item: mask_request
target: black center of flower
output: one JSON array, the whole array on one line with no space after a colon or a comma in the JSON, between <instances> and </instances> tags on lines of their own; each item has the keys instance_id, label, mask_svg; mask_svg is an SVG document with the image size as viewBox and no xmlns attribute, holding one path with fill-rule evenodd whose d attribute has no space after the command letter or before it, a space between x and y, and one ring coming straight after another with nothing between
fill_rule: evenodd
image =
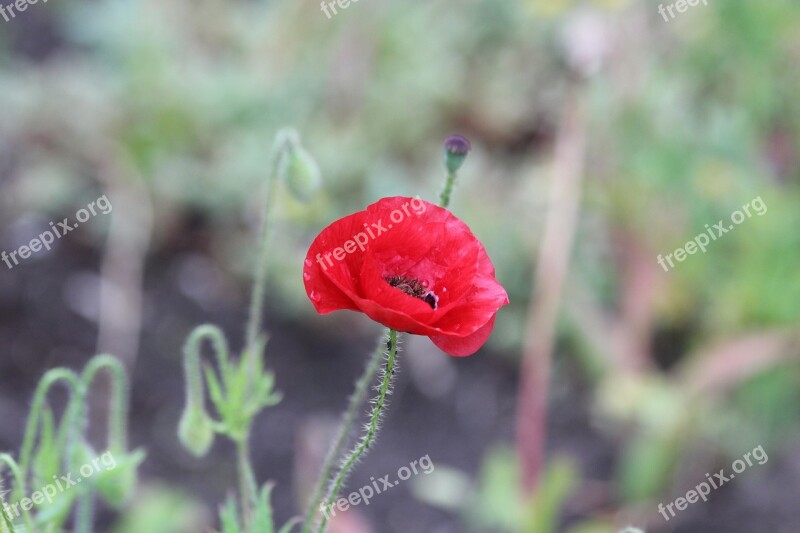
<instances>
[{"instance_id":1,"label":"black center of flower","mask_svg":"<svg viewBox=\"0 0 800 533\"><path fill-rule=\"evenodd\" d=\"M432 291L428 290L427 286L418 280L407 278L403 276L391 276L384 279L392 286L411 296L422 300L429 304L434 311L438 304L438 298Z\"/></svg>"}]
</instances>

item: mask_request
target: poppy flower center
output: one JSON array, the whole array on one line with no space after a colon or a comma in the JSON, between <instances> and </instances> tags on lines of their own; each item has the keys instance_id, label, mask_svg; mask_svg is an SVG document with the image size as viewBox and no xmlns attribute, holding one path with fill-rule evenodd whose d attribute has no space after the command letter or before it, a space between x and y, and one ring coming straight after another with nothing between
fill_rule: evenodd
<instances>
[{"instance_id":1,"label":"poppy flower center","mask_svg":"<svg viewBox=\"0 0 800 533\"><path fill-rule=\"evenodd\" d=\"M416 279L407 278L403 276L390 276L385 279L390 285L413 297L420 299L427 303L435 310L438 304L438 298L433 291L428 290L426 284Z\"/></svg>"}]
</instances>

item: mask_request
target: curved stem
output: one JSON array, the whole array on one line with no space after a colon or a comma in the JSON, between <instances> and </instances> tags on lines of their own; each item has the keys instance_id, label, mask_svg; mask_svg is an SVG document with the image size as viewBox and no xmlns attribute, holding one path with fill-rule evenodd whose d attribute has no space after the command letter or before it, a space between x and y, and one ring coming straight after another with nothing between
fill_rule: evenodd
<instances>
[{"instance_id":1,"label":"curved stem","mask_svg":"<svg viewBox=\"0 0 800 533\"><path fill-rule=\"evenodd\" d=\"M365 435L345 459L341 468L331 483L325 499L325 507L328 508L332 505L351 470L361 457L363 457L374 441L386 402L393 380L397 350L397 332L393 329L389 329L389 353L382 381L380 385L378 398L372 411ZM318 533L324 533L328 520L327 513L323 513L323 517L317 530Z\"/></svg>"},{"instance_id":2,"label":"curved stem","mask_svg":"<svg viewBox=\"0 0 800 533\"><path fill-rule=\"evenodd\" d=\"M129 391L127 376L123 364L116 358L107 354L101 354L92 358L83 371L81 378L85 391L89 390L97 374L103 369L108 369L112 378L113 386L112 406L109 413L108 430L108 449L115 453L123 453L127 448L127 427Z\"/></svg>"},{"instance_id":3,"label":"curved stem","mask_svg":"<svg viewBox=\"0 0 800 533\"><path fill-rule=\"evenodd\" d=\"M45 403L46 397L51 387L62 380L68 387L71 396L65 416L74 412L75 401L83 401L80 393L82 386L77 375L70 370L63 368L56 368L47 372L38 383L26 428L20 455L19 465L23 478L28 474L38 428L39 420ZM61 438L66 439L67 427L72 432L77 431L73 424L62 424L65 433L59 432L59 445L63 444ZM14 493L18 495L19 491Z\"/></svg>"},{"instance_id":4,"label":"curved stem","mask_svg":"<svg viewBox=\"0 0 800 533\"><path fill-rule=\"evenodd\" d=\"M0 456L0 463L6 464L11 472L16 484L15 488L19 490L23 495L26 494L26 480L20 465L14 460L12 456L6 453L2 453ZM29 512L23 506L19 506L22 508L22 515L26 530L33 531L33 526ZM0 511L5 515L5 508L3 507ZM7 517L10 522L12 517Z\"/></svg>"},{"instance_id":5,"label":"curved stem","mask_svg":"<svg viewBox=\"0 0 800 533\"><path fill-rule=\"evenodd\" d=\"M220 375L224 376L228 374L229 358L229 350L224 334L217 326L206 324L197 327L191 332L184 345L184 371L187 382L187 405L192 405L203 407L205 398L203 377L200 364L201 353L200 349L203 341L208 338L212 345L218 362Z\"/></svg>"},{"instance_id":6,"label":"curved stem","mask_svg":"<svg viewBox=\"0 0 800 533\"><path fill-rule=\"evenodd\" d=\"M378 347L369 361L362 376L358 380L354 393L350 397L349 403L333 445L330 449L324 462L321 473L304 517L302 533L310 533L312 526L312 522L322 501L326 485L329 481L335 463L343 451L352 426L358 415L360 407L363 403L370 385L377 374L384 351L385 343L389 335L388 328L381 336Z\"/></svg>"}]
</instances>

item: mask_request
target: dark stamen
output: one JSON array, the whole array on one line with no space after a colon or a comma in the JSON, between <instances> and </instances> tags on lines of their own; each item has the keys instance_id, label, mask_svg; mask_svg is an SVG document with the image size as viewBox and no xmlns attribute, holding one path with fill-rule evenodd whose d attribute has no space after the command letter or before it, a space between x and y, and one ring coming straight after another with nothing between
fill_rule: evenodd
<instances>
[{"instance_id":1,"label":"dark stamen","mask_svg":"<svg viewBox=\"0 0 800 533\"><path fill-rule=\"evenodd\" d=\"M423 283L415 279L411 279L401 276L391 276L384 279L392 286L411 296L422 300L428 304L433 309L437 309L438 298L433 292L428 290L427 286Z\"/></svg>"}]
</instances>

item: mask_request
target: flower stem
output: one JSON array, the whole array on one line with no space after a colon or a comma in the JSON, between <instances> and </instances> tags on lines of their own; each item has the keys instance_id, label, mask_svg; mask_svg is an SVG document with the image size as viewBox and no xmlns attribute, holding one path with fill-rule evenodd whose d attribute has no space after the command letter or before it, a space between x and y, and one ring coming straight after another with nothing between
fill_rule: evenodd
<instances>
[{"instance_id":1,"label":"flower stem","mask_svg":"<svg viewBox=\"0 0 800 533\"><path fill-rule=\"evenodd\" d=\"M451 195L455 181L457 176L457 172L448 172L448 175L446 179L445 184L441 193L440 194L440 206L446 208L448 207L450 200Z\"/></svg>"},{"instance_id":2,"label":"flower stem","mask_svg":"<svg viewBox=\"0 0 800 533\"><path fill-rule=\"evenodd\" d=\"M13 458L12 456L6 453L0 453L0 467L4 464L8 467L16 484L15 489L23 494L27 494L26 481L23 471L17 462ZM26 531L33 531L33 527L29 511L22 505L22 516ZM4 506L0 506L0 512L2 512L5 520L9 521L12 519L6 515Z\"/></svg>"},{"instance_id":3,"label":"flower stem","mask_svg":"<svg viewBox=\"0 0 800 533\"><path fill-rule=\"evenodd\" d=\"M91 533L93 530L93 519L94 509L93 494L90 492L86 492L78 497L75 513L74 533Z\"/></svg>"},{"instance_id":4,"label":"flower stem","mask_svg":"<svg viewBox=\"0 0 800 533\"><path fill-rule=\"evenodd\" d=\"M258 336L263 315L264 299L266 289L267 267L269 255L269 229L271 221L271 212L280 170L281 160L290 142L291 136L290 132L282 130L277 134L272 152L272 157L270 173L268 179L261 217L260 244L259 254L253 275L254 284L252 289L248 323L246 333L246 341L245 350L250 354Z\"/></svg>"},{"instance_id":5,"label":"flower stem","mask_svg":"<svg viewBox=\"0 0 800 533\"><path fill-rule=\"evenodd\" d=\"M266 268L269 255L269 249L267 237L272 201L274 194L274 185L276 181L273 175L268 182L265 204L262 214L261 244L256 266L253 276L254 282L252 290L246 337L246 348L252 347L258 335L263 314L264 300L266 288Z\"/></svg>"},{"instance_id":6,"label":"flower stem","mask_svg":"<svg viewBox=\"0 0 800 533\"><path fill-rule=\"evenodd\" d=\"M363 374L358 381L354 392L350 398L347 410L343 418L334 443L330 449L325 459L320 476L314 491L304 518L303 533L310 533L313 525L313 519L317 514L322 501L326 485L329 481L335 463L342 453L351 429L357 417L360 408L363 403L370 385L377 374L384 351L385 342L389 335L388 329L380 336L379 345L370 359Z\"/></svg>"},{"instance_id":7,"label":"flower stem","mask_svg":"<svg viewBox=\"0 0 800 533\"><path fill-rule=\"evenodd\" d=\"M127 448L127 428L129 389L125 369L120 361L111 355L103 354L93 357L84 370L81 377L85 391L89 390L98 372L104 368L108 370L112 378L113 388L112 404L109 415L108 426L108 449L114 453L123 453Z\"/></svg>"},{"instance_id":8,"label":"flower stem","mask_svg":"<svg viewBox=\"0 0 800 533\"><path fill-rule=\"evenodd\" d=\"M77 402L83 403L82 386L77 375L70 370L62 368L56 368L47 372L40 381L36 389L32 406L27 423L20 456L19 467L24 480L30 471L35 441L39 428L40 420L45 404L47 395L51 387L61 380L66 384L71 396L67 411L70 415L74 410L73 405ZM64 449L65 443L61 438L73 442L74 433L77 429L74 424L62 424L63 433L59 431L58 449ZM24 492L19 492L25 487L18 487L19 490L14 493L18 500L24 497Z\"/></svg>"},{"instance_id":9,"label":"flower stem","mask_svg":"<svg viewBox=\"0 0 800 533\"><path fill-rule=\"evenodd\" d=\"M205 391L201 366L201 346L205 338L209 340L213 348L219 368L219 372L223 376L227 375L229 364L229 349L223 332L216 325L206 324L197 327L191 332L184 345L184 372L187 383L187 404L199 407L204 406Z\"/></svg>"},{"instance_id":10,"label":"flower stem","mask_svg":"<svg viewBox=\"0 0 800 533\"><path fill-rule=\"evenodd\" d=\"M239 476L240 494L242 510L242 516L245 528L245 531L250 531L251 511L257 498L257 490L255 477L249 456L249 429L243 438L236 442L237 454L237 465Z\"/></svg>"},{"instance_id":11,"label":"flower stem","mask_svg":"<svg viewBox=\"0 0 800 533\"><path fill-rule=\"evenodd\" d=\"M379 390L379 394L372 411L365 435L344 460L341 468L331 483L325 499L326 508L331 506L336 498L343 484L353 467L372 445L377 434L379 425L386 402L386 398L390 393L394 375L397 350L397 330L389 329L389 343L388 356ZM328 520L327 513L323 513L323 517L316 533L324 533Z\"/></svg>"}]
</instances>

